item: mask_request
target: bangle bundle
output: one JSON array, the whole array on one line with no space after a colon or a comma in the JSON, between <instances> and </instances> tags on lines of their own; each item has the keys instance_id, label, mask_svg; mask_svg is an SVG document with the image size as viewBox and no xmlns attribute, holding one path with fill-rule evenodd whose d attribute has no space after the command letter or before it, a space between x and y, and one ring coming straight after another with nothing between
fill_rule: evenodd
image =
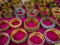
<instances>
[{"instance_id":1,"label":"bangle bundle","mask_svg":"<svg viewBox=\"0 0 60 45\"><path fill-rule=\"evenodd\" d=\"M29 19L25 20L24 25L25 30L31 32L37 31L39 29L40 25L39 21L35 18L27 18ZM34 24L34 25L33 26L33 24Z\"/></svg>"},{"instance_id":2,"label":"bangle bundle","mask_svg":"<svg viewBox=\"0 0 60 45\"><path fill-rule=\"evenodd\" d=\"M10 41L10 38L8 34L6 33L0 33L0 38L2 39L4 37L8 38L7 39L6 43L3 45L9 45ZM2 45L1 42L0 44ZM4 39L4 41L5 41L5 40ZM2 41L2 43L3 43L3 42Z\"/></svg>"},{"instance_id":3,"label":"bangle bundle","mask_svg":"<svg viewBox=\"0 0 60 45\"><path fill-rule=\"evenodd\" d=\"M16 29L11 33L11 38L13 42L18 43L24 43L26 40L28 35L26 31L24 29L20 28ZM15 34L20 35L19 39L20 38L22 39L16 40L14 37L15 35L18 39L18 36L16 36L17 35ZM24 33L24 37L22 38L21 37L23 36ZM16 34L18 33L20 33L20 34Z\"/></svg>"},{"instance_id":4,"label":"bangle bundle","mask_svg":"<svg viewBox=\"0 0 60 45\"><path fill-rule=\"evenodd\" d=\"M36 18L38 16L39 12L37 9L30 9L27 13L27 17L30 18Z\"/></svg>"},{"instance_id":5,"label":"bangle bundle","mask_svg":"<svg viewBox=\"0 0 60 45\"><path fill-rule=\"evenodd\" d=\"M10 26L13 28L17 28L22 25L22 21L20 19L16 18L12 19L10 22Z\"/></svg>"},{"instance_id":6,"label":"bangle bundle","mask_svg":"<svg viewBox=\"0 0 60 45\"><path fill-rule=\"evenodd\" d=\"M14 14L16 15L16 18L24 18L25 16L25 10L22 8L14 10Z\"/></svg>"},{"instance_id":7,"label":"bangle bundle","mask_svg":"<svg viewBox=\"0 0 60 45\"><path fill-rule=\"evenodd\" d=\"M9 29L9 22L6 20L0 20L0 32L5 31Z\"/></svg>"},{"instance_id":8,"label":"bangle bundle","mask_svg":"<svg viewBox=\"0 0 60 45\"><path fill-rule=\"evenodd\" d=\"M53 29L49 29L45 31L44 33L46 40L49 44L55 44L55 43L59 43L60 40L60 36L59 35L60 35L60 33L59 30L53 28ZM51 35L51 34L53 34ZM49 36L48 36L49 35ZM53 35L53 36L52 36Z\"/></svg>"},{"instance_id":9,"label":"bangle bundle","mask_svg":"<svg viewBox=\"0 0 60 45\"><path fill-rule=\"evenodd\" d=\"M52 18L48 17L43 17L45 18L42 18L40 22L41 22L41 26L48 29L49 28L54 28L55 26L55 22ZM44 24L44 21L50 21L49 24L51 21L51 25L48 25ZM47 22L47 24L48 24L48 23Z\"/></svg>"},{"instance_id":10,"label":"bangle bundle","mask_svg":"<svg viewBox=\"0 0 60 45\"><path fill-rule=\"evenodd\" d=\"M28 39L28 45L44 45L45 42L45 38L44 38L43 34L40 33L40 32L34 32L30 34ZM34 43L35 41L38 42L36 39L39 39L39 41L42 41L38 43ZM37 37L34 39L34 42L33 42L33 40L31 40L31 38ZM40 40L41 39L41 40Z\"/></svg>"}]
</instances>

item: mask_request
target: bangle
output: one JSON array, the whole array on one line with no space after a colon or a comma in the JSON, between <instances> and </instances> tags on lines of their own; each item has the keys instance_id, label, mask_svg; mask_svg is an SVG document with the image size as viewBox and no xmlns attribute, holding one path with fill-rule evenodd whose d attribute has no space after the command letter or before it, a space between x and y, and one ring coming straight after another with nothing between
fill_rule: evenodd
<instances>
[{"instance_id":1,"label":"bangle","mask_svg":"<svg viewBox=\"0 0 60 45\"><path fill-rule=\"evenodd\" d=\"M53 29L48 29L48 30L44 32L44 37L45 35L46 41L50 44L52 44L59 43L60 39L60 35L59 37L60 33L60 31L56 29L52 28ZM54 36L51 37L52 34ZM49 34L50 36L48 36ZM54 38L53 39L53 37L54 37ZM57 39L54 39L55 38Z\"/></svg>"},{"instance_id":2,"label":"bangle","mask_svg":"<svg viewBox=\"0 0 60 45\"><path fill-rule=\"evenodd\" d=\"M25 10L21 8L19 9L14 10L14 14L16 15L16 18L24 18L25 16Z\"/></svg>"},{"instance_id":3,"label":"bangle","mask_svg":"<svg viewBox=\"0 0 60 45\"><path fill-rule=\"evenodd\" d=\"M29 10L30 9L34 9L35 5L34 1L30 0L24 2L26 3L24 4L26 9Z\"/></svg>"},{"instance_id":4,"label":"bangle","mask_svg":"<svg viewBox=\"0 0 60 45\"><path fill-rule=\"evenodd\" d=\"M18 9L22 8L22 1L20 0L15 0L11 1L11 2L14 9Z\"/></svg>"},{"instance_id":5,"label":"bangle","mask_svg":"<svg viewBox=\"0 0 60 45\"><path fill-rule=\"evenodd\" d=\"M60 18L58 18L56 19L56 23L60 28L60 21L59 23Z\"/></svg>"},{"instance_id":6,"label":"bangle","mask_svg":"<svg viewBox=\"0 0 60 45\"><path fill-rule=\"evenodd\" d=\"M23 29L21 28L16 29L11 33L11 38L13 42L15 42L15 43L24 43L26 40L28 35L27 32ZM16 34L19 35L19 34L17 34L17 33L20 33L20 37L19 38L21 38L21 39L15 39L18 38L18 36L16 36ZM24 33L24 37L22 37ZM15 35L16 37L14 37ZM22 38L21 37L22 37Z\"/></svg>"},{"instance_id":7,"label":"bangle","mask_svg":"<svg viewBox=\"0 0 60 45\"><path fill-rule=\"evenodd\" d=\"M52 13L54 17L59 18L60 16L60 8L56 7L54 8L52 8Z\"/></svg>"},{"instance_id":8,"label":"bangle","mask_svg":"<svg viewBox=\"0 0 60 45\"><path fill-rule=\"evenodd\" d=\"M52 18L48 17L43 17L45 18L42 18L40 22L41 22L41 26L48 29L49 28L54 28L55 26L55 22ZM52 23L48 25L47 25L42 22L46 22L46 21L50 21ZM47 24L48 24L49 23L47 23Z\"/></svg>"},{"instance_id":9,"label":"bangle","mask_svg":"<svg viewBox=\"0 0 60 45\"><path fill-rule=\"evenodd\" d=\"M9 1L7 0L0 0L0 4L7 2Z\"/></svg>"},{"instance_id":10,"label":"bangle","mask_svg":"<svg viewBox=\"0 0 60 45\"><path fill-rule=\"evenodd\" d=\"M34 32L30 34L28 39L28 45L44 45L45 42L45 39L42 33L39 32ZM40 40L39 42L36 39L39 39ZM32 40L33 37L34 41ZM34 42L37 41L38 43ZM36 37L36 39L34 39ZM40 42L41 41L41 42Z\"/></svg>"},{"instance_id":11,"label":"bangle","mask_svg":"<svg viewBox=\"0 0 60 45\"><path fill-rule=\"evenodd\" d=\"M45 16L49 17L51 13L49 9L49 8L44 7L40 7L40 9L41 13L40 11L41 17L47 17Z\"/></svg>"},{"instance_id":12,"label":"bangle","mask_svg":"<svg viewBox=\"0 0 60 45\"><path fill-rule=\"evenodd\" d=\"M16 18L12 19L10 22L10 26L13 28L17 28L21 26L22 25L22 21L20 19Z\"/></svg>"},{"instance_id":13,"label":"bangle","mask_svg":"<svg viewBox=\"0 0 60 45\"><path fill-rule=\"evenodd\" d=\"M9 22L6 20L0 20L0 32L5 31L9 29Z\"/></svg>"},{"instance_id":14,"label":"bangle","mask_svg":"<svg viewBox=\"0 0 60 45\"><path fill-rule=\"evenodd\" d=\"M40 25L39 21L35 18L27 18L29 19L25 20L24 25L25 30L31 32L33 32L39 30L40 26ZM34 25L33 26L33 24L34 24Z\"/></svg>"},{"instance_id":15,"label":"bangle","mask_svg":"<svg viewBox=\"0 0 60 45\"><path fill-rule=\"evenodd\" d=\"M27 13L27 17L30 18L36 18L38 16L39 12L37 9L30 9Z\"/></svg>"},{"instance_id":16,"label":"bangle","mask_svg":"<svg viewBox=\"0 0 60 45\"><path fill-rule=\"evenodd\" d=\"M7 39L8 37L8 39L4 45L9 45L10 41L10 38L8 34L6 33L0 33L0 37L2 38L6 36ZM2 43L3 43L3 42L2 41ZM1 44L1 43L0 42L0 44Z\"/></svg>"},{"instance_id":17,"label":"bangle","mask_svg":"<svg viewBox=\"0 0 60 45\"><path fill-rule=\"evenodd\" d=\"M11 18L15 15L13 15L13 10L10 8L5 9L1 10L4 11L2 13L4 18Z\"/></svg>"}]
</instances>

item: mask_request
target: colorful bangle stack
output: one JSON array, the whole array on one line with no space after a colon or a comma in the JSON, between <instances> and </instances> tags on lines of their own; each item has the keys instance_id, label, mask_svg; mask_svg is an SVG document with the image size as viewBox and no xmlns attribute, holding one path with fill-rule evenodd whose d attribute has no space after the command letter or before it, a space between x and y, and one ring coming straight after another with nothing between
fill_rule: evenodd
<instances>
[{"instance_id":1,"label":"colorful bangle stack","mask_svg":"<svg viewBox=\"0 0 60 45\"><path fill-rule=\"evenodd\" d=\"M8 9L3 9L2 12L4 18L11 18L15 15L13 15L13 10L10 8L6 8Z\"/></svg>"},{"instance_id":2,"label":"colorful bangle stack","mask_svg":"<svg viewBox=\"0 0 60 45\"><path fill-rule=\"evenodd\" d=\"M55 22L52 18L48 17L43 17L45 18L42 18L40 22L41 22L41 26L48 29L49 28L54 28L55 26ZM45 21L49 21L53 24L49 25L45 25L43 22Z\"/></svg>"},{"instance_id":3,"label":"colorful bangle stack","mask_svg":"<svg viewBox=\"0 0 60 45\"><path fill-rule=\"evenodd\" d=\"M20 0L12 0L14 1L11 0L12 5L14 9L18 9L22 8L22 1Z\"/></svg>"},{"instance_id":4,"label":"colorful bangle stack","mask_svg":"<svg viewBox=\"0 0 60 45\"><path fill-rule=\"evenodd\" d=\"M38 30L39 30L40 26L40 25L39 21L35 18L27 18L29 19L25 20L24 25L25 30L30 32L34 32ZM33 26L33 24L34 24L34 25Z\"/></svg>"},{"instance_id":5,"label":"colorful bangle stack","mask_svg":"<svg viewBox=\"0 0 60 45\"><path fill-rule=\"evenodd\" d=\"M30 34L28 39L28 45L44 45L45 42L45 39L42 33L39 32L34 32ZM38 43L34 43L35 41L38 42L36 39L39 39L39 41L42 41ZM33 38L34 40L36 40L33 42L33 40L30 39ZM34 37L34 38L33 37ZM36 37L36 38L35 37ZM35 38L35 39L34 38Z\"/></svg>"},{"instance_id":6,"label":"colorful bangle stack","mask_svg":"<svg viewBox=\"0 0 60 45\"><path fill-rule=\"evenodd\" d=\"M56 29L52 28L53 29L49 29L44 32L44 37L45 35L46 41L50 44L55 44L60 42L60 38L59 34L60 36L60 31ZM52 35L51 36L51 34L52 34ZM48 37L48 35L49 35L49 36ZM55 39L54 40L54 38L55 38Z\"/></svg>"},{"instance_id":7,"label":"colorful bangle stack","mask_svg":"<svg viewBox=\"0 0 60 45\"><path fill-rule=\"evenodd\" d=\"M52 8L52 15L57 18L59 18L60 16L60 8L58 7L54 7L56 8Z\"/></svg>"},{"instance_id":8,"label":"colorful bangle stack","mask_svg":"<svg viewBox=\"0 0 60 45\"><path fill-rule=\"evenodd\" d=\"M24 3L26 9L29 10L30 9L34 9L35 8L35 4L34 1L30 0L25 1L25 5Z\"/></svg>"},{"instance_id":9,"label":"colorful bangle stack","mask_svg":"<svg viewBox=\"0 0 60 45\"><path fill-rule=\"evenodd\" d=\"M14 10L14 14L16 15L16 18L24 18L25 16L25 10L22 8Z\"/></svg>"},{"instance_id":10,"label":"colorful bangle stack","mask_svg":"<svg viewBox=\"0 0 60 45\"><path fill-rule=\"evenodd\" d=\"M21 28L16 29L11 33L11 38L13 42L15 42L15 43L24 43L26 40L28 36L27 32L23 29ZM18 36L16 36L16 33L17 35L20 35L20 37L19 38L21 38L21 39L17 39L13 37L16 36L18 38ZM24 37L23 38L21 38L23 35L24 34ZM20 34L17 34L17 33L20 33Z\"/></svg>"},{"instance_id":11,"label":"colorful bangle stack","mask_svg":"<svg viewBox=\"0 0 60 45\"><path fill-rule=\"evenodd\" d=\"M8 39L4 45L9 45L10 41L10 38L8 34L6 33L0 33L1 40L4 36L5 37ZM3 42L0 43L2 45L1 43L3 43ZM5 39L4 40L5 42Z\"/></svg>"},{"instance_id":12,"label":"colorful bangle stack","mask_svg":"<svg viewBox=\"0 0 60 45\"><path fill-rule=\"evenodd\" d=\"M39 12L37 9L30 9L29 11L28 9L27 16L29 18L36 18L38 16Z\"/></svg>"},{"instance_id":13,"label":"colorful bangle stack","mask_svg":"<svg viewBox=\"0 0 60 45\"><path fill-rule=\"evenodd\" d=\"M58 18L56 19L56 23L60 28L60 18Z\"/></svg>"},{"instance_id":14,"label":"colorful bangle stack","mask_svg":"<svg viewBox=\"0 0 60 45\"><path fill-rule=\"evenodd\" d=\"M6 20L0 20L0 32L5 31L9 29L9 22Z\"/></svg>"},{"instance_id":15,"label":"colorful bangle stack","mask_svg":"<svg viewBox=\"0 0 60 45\"><path fill-rule=\"evenodd\" d=\"M10 22L10 26L13 28L17 28L22 25L22 21L20 19L16 18L12 19Z\"/></svg>"}]
</instances>

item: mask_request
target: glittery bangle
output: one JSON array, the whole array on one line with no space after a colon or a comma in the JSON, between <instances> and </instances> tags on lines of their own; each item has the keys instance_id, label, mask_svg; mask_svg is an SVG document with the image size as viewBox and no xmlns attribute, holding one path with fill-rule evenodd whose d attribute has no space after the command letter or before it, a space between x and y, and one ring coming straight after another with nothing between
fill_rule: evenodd
<instances>
[{"instance_id":1,"label":"glittery bangle","mask_svg":"<svg viewBox=\"0 0 60 45\"><path fill-rule=\"evenodd\" d=\"M38 32L34 32L30 34L28 40L28 45L44 45L45 41L45 39L42 33ZM34 36L36 36L42 39L42 42L38 44L34 44L30 39L31 38Z\"/></svg>"},{"instance_id":2,"label":"glittery bangle","mask_svg":"<svg viewBox=\"0 0 60 45\"><path fill-rule=\"evenodd\" d=\"M8 30L10 26L9 27L9 22L6 20L0 20L0 32ZM2 29L1 25L4 25ZM5 25L6 24L8 25ZM5 26L5 27L4 28L4 26Z\"/></svg>"},{"instance_id":3,"label":"glittery bangle","mask_svg":"<svg viewBox=\"0 0 60 45\"><path fill-rule=\"evenodd\" d=\"M2 37L6 36L8 39L6 43L3 45L9 45L10 42L10 38L8 34L6 33L0 33L0 37ZM3 42L2 41L2 43L3 43Z\"/></svg>"},{"instance_id":4,"label":"glittery bangle","mask_svg":"<svg viewBox=\"0 0 60 45\"><path fill-rule=\"evenodd\" d=\"M27 16L29 18L36 18L38 16L39 12L37 9L30 9L29 11L28 9Z\"/></svg>"},{"instance_id":5,"label":"glittery bangle","mask_svg":"<svg viewBox=\"0 0 60 45\"><path fill-rule=\"evenodd\" d=\"M41 22L41 26L48 29L49 28L54 28L55 26L55 22L52 18L48 17L43 17L45 18L42 18L40 22ZM44 23L42 22L46 20L50 20L53 24L49 26L44 24Z\"/></svg>"},{"instance_id":6,"label":"glittery bangle","mask_svg":"<svg viewBox=\"0 0 60 45\"><path fill-rule=\"evenodd\" d=\"M16 18L24 18L25 16L25 10L22 8L14 10L14 14L16 15Z\"/></svg>"},{"instance_id":7,"label":"glittery bangle","mask_svg":"<svg viewBox=\"0 0 60 45\"><path fill-rule=\"evenodd\" d=\"M60 36L60 31L56 29L52 28L50 29L49 29L44 32L44 37L45 35L46 40L49 44L53 44L58 43L60 42L60 38L59 34ZM46 32L50 32L48 31L56 33L59 38L57 41L52 41L52 40L48 38L46 34L48 33Z\"/></svg>"},{"instance_id":8,"label":"glittery bangle","mask_svg":"<svg viewBox=\"0 0 60 45\"><path fill-rule=\"evenodd\" d=\"M20 19L16 18L15 18L11 20L10 21L10 26L13 28L17 28L22 25L22 21ZM17 22L19 24L13 24Z\"/></svg>"},{"instance_id":9,"label":"glittery bangle","mask_svg":"<svg viewBox=\"0 0 60 45\"><path fill-rule=\"evenodd\" d=\"M34 32L38 30L39 30L40 26L40 25L39 21L35 18L27 18L29 19L25 20L24 24L24 28L25 30L30 32ZM36 26L32 27L27 26L27 24L30 22L35 22Z\"/></svg>"},{"instance_id":10,"label":"glittery bangle","mask_svg":"<svg viewBox=\"0 0 60 45\"><path fill-rule=\"evenodd\" d=\"M11 33L11 38L13 42L18 43L24 43L26 40L28 35L26 31L24 29L20 28L16 29ZM24 38L19 40L15 40L14 37L15 34L19 32L22 32L26 34Z\"/></svg>"}]
</instances>

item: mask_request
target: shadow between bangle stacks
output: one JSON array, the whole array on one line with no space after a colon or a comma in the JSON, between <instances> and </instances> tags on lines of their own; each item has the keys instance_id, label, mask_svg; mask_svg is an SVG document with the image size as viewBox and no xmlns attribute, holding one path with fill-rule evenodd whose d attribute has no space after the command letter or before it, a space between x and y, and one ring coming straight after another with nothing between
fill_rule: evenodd
<instances>
[{"instance_id":1,"label":"shadow between bangle stacks","mask_svg":"<svg viewBox=\"0 0 60 45\"><path fill-rule=\"evenodd\" d=\"M15 29L11 34L11 38L13 42L18 43L24 43L26 40L28 36L27 32L23 29L21 28L17 28L19 29ZM14 37L15 34L19 32L22 32L26 34L24 38L19 40L15 40Z\"/></svg>"},{"instance_id":2,"label":"shadow between bangle stacks","mask_svg":"<svg viewBox=\"0 0 60 45\"><path fill-rule=\"evenodd\" d=\"M51 44L55 44L60 42L60 31L56 29L52 28L47 30L44 32L44 35L46 39L47 43ZM52 32L56 34L58 36L58 40L54 41L47 37L47 33L49 32Z\"/></svg>"},{"instance_id":3,"label":"shadow between bangle stacks","mask_svg":"<svg viewBox=\"0 0 60 45\"><path fill-rule=\"evenodd\" d=\"M45 41L45 39L42 33L38 32L34 32L30 34L28 40L28 45L44 45ZM42 42L38 44L34 44L30 39L31 38L34 36L36 36L40 38L41 40L42 38Z\"/></svg>"},{"instance_id":4,"label":"shadow between bangle stacks","mask_svg":"<svg viewBox=\"0 0 60 45\"><path fill-rule=\"evenodd\" d=\"M6 36L8 39L6 43L3 45L9 45L10 42L10 38L8 34L6 33L0 33L0 37L2 37ZM2 43L3 43L3 42L2 41Z\"/></svg>"},{"instance_id":5,"label":"shadow between bangle stacks","mask_svg":"<svg viewBox=\"0 0 60 45\"><path fill-rule=\"evenodd\" d=\"M22 21L18 18L13 18L15 19L10 20L10 26L13 28L17 28L22 25ZM19 24L13 24L17 22Z\"/></svg>"},{"instance_id":6,"label":"shadow between bangle stacks","mask_svg":"<svg viewBox=\"0 0 60 45\"><path fill-rule=\"evenodd\" d=\"M9 22L6 20L0 20L0 32L8 30L10 26L9 27Z\"/></svg>"},{"instance_id":7,"label":"shadow between bangle stacks","mask_svg":"<svg viewBox=\"0 0 60 45\"><path fill-rule=\"evenodd\" d=\"M45 18L42 18L40 22L41 22L41 26L48 29L49 28L54 28L55 26L55 22L52 18L48 17L43 17ZM46 20L49 21L49 19L52 23L52 25L48 25L50 26L44 24L43 22Z\"/></svg>"},{"instance_id":8,"label":"shadow between bangle stacks","mask_svg":"<svg viewBox=\"0 0 60 45\"><path fill-rule=\"evenodd\" d=\"M24 29L29 32L34 32L38 30L39 30L40 26L40 21L39 23L38 19L34 18L29 18L25 20L24 25ZM29 22L33 24L33 22L37 25L33 27L30 27L27 25Z\"/></svg>"}]
</instances>

